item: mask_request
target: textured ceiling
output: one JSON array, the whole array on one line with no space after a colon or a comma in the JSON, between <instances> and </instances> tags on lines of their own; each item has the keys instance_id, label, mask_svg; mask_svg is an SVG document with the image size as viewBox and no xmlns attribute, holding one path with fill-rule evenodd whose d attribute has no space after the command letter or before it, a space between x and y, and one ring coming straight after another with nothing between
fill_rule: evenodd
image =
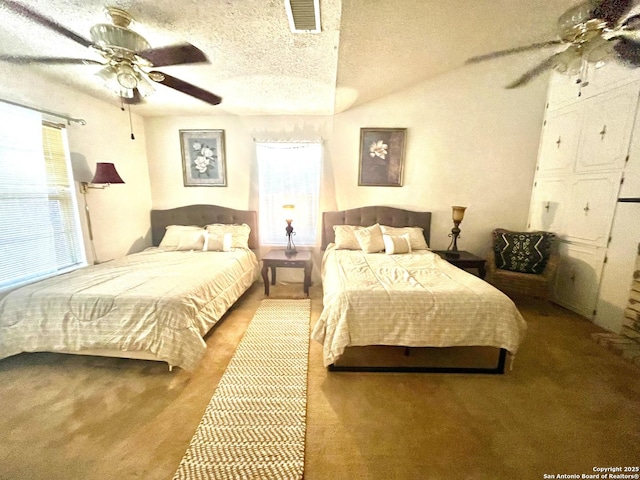
<instances>
[{"instance_id":1,"label":"textured ceiling","mask_svg":"<svg viewBox=\"0 0 640 480\"><path fill-rule=\"evenodd\" d=\"M569 0L339 0L320 0L322 34L294 34L290 32L283 0L149 0L131 1L113 0L106 4L128 10L136 21L131 27L156 47L187 41L204 51L210 59L210 64L164 67L160 70L223 96L223 103L214 107L158 84L156 92L142 104L132 107L140 115L193 115L217 112L242 115L333 114L458 68L472 68L463 65L466 58L498 49L556 38L555 23L558 15L578 2ZM0 0L0 54L80 57L101 60L96 53L4 9ZM87 38L91 25L107 22L104 12L105 0L24 0L24 4ZM34 70L56 81L117 105L117 99L102 87L94 76L98 66L29 66L18 68ZM533 64L544 56L544 51L528 55Z\"/></svg>"}]
</instances>

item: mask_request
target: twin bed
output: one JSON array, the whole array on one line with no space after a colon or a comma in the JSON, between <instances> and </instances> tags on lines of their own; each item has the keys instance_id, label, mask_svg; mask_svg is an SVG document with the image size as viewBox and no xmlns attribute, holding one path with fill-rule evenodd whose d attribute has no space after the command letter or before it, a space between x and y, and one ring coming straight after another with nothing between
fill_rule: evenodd
<instances>
[{"instance_id":1,"label":"twin bed","mask_svg":"<svg viewBox=\"0 0 640 480\"><path fill-rule=\"evenodd\" d=\"M258 278L258 261L252 249L258 249L257 212L236 210L212 205L194 205L167 210L151 211L151 224L153 248L102 264L90 266L26 286L12 292L0 301L0 359L23 352L44 351L155 360L190 370L195 368L204 354L206 347L203 337L228 309ZM223 239L231 241L236 245L223 245ZM203 251L205 238L208 244L208 251Z\"/></svg>"},{"instance_id":2,"label":"twin bed","mask_svg":"<svg viewBox=\"0 0 640 480\"><path fill-rule=\"evenodd\" d=\"M210 205L195 205L151 212L152 248L103 264L91 266L20 288L0 300L0 359L23 352L44 351L155 360L193 371L207 348L203 337L258 277L258 262L253 250L258 248L257 213ZM429 250L431 214L388 207L365 207L323 214L322 249L323 310L313 330L311 338L323 344L324 365L334 370L395 371L427 371L503 373L507 350L515 355L527 326L511 300L486 282L452 265ZM411 347L443 347L476 346L491 347L499 351L497 367L488 368L342 366L335 364L349 348L373 345Z\"/></svg>"}]
</instances>

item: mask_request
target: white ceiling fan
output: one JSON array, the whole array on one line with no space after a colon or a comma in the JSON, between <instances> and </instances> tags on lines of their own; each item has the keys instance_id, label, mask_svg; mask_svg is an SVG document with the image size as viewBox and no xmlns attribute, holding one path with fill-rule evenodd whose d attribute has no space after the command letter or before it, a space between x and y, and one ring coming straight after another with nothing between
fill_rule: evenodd
<instances>
[{"instance_id":1,"label":"white ceiling fan","mask_svg":"<svg viewBox=\"0 0 640 480\"><path fill-rule=\"evenodd\" d=\"M208 58L200 49L188 43L184 43L157 48L152 48L144 38L129 27L133 19L127 11L114 7L104 7L112 23L102 23L94 25L90 30L90 40L68 29L59 23L14 0L0 0L0 7L45 27L52 31L96 52L103 57L103 62L90 59L47 56L30 56L4 52L0 53L0 60L16 64L81 65L98 65L102 67L96 74L108 88L114 91L125 103L134 104L142 102L144 97L154 93L153 82L159 83L210 104L217 105L223 100L217 95L153 68L176 65L203 63L208 63Z\"/></svg>"},{"instance_id":2,"label":"white ceiling fan","mask_svg":"<svg viewBox=\"0 0 640 480\"><path fill-rule=\"evenodd\" d=\"M476 63L508 55L560 45L564 44L565 48L551 55L527 71L504 88L515 88L524 85L545 71L552 68L562 73L571 74L579 73L585 63L596 63L614 59L630 67L635 68L640 66L640 14L628 16L635 3L634 0L587 0L568 10L558 18L558 39L507 49L469 58L466 63Z\"/></svg>"}]
</instances>

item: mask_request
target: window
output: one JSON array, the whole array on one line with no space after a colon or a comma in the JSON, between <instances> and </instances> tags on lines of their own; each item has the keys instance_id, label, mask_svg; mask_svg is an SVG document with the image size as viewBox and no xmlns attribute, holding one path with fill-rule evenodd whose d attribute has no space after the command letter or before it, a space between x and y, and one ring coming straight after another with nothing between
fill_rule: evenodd
<instances>
[{"instance_id":1,"label":"window","mask_svg":"<svg viewBox=\"0 0 640 480\"><path fill-rule=\"evenodd\" d=\"M316 244L316 232L318 216L322 152L322 145L318 143L260 143L256 144L259 175L260 234L261 243L267 245L286 245L287 241L285 230L286 225L283 205L295 204L295 212L293 216L294 241L297 246L312 246Z\"/></svg>"},{"instance_id":2,"label":"window","mask_svg":"<svg viewBox=\"0 0 640 480\"><path fill-rule=\"evenodd\" d=\"M0 290L55 274L85 264L85 256L80 230L65 132L60 126L44 123L39 113L0 102L0 170Z\"/></svg>"}]
</instances>

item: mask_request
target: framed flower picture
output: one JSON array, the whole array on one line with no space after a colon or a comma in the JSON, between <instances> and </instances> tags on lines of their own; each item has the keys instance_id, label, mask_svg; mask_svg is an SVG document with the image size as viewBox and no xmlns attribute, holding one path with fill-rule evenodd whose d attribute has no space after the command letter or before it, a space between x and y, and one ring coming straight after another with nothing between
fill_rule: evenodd
<instances>
[{"instance_id":1,"label":"framed flower picture","mask_svg":"<svg viewBox=\"0 0 640 480\"><path fill-rule=\"evenodd\" d=\"M184 186L227 186L225 158L224 130L179 130L181 145Z\"/></svg>"},{"instance_id":2,"label":"framed flower picture","mask_svg":"<svg viewBox=\"0 0 640 480\"><path fill-rule=\"evenodd\" d=\"M358 186L394 186L401 187L403 183L403 174L406 133L406 128L360 128L360 157Z\"/></svg>"}]
</instances>

